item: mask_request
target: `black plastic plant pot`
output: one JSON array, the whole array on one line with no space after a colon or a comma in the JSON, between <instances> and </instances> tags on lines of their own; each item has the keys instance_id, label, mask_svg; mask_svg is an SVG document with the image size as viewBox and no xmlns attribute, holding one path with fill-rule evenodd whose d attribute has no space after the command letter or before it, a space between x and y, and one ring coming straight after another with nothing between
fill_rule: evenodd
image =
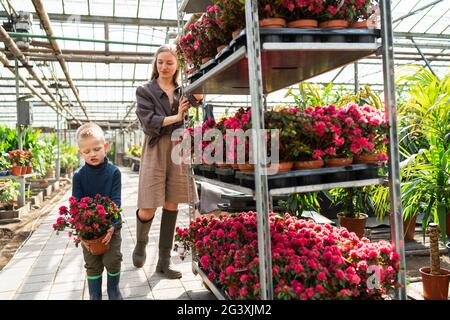
<instances>
[{"instance_id":1,"label":"black plastic plant pot","mask_svg":"<svg viewBox=\"0 0 450 320\"><path fill-rule=\"evenodd\" d=\"M296 35L295 38L295 42L315 42L314 36L313 35L305 34L303 35Z\"/></svg>"},{"instance_id":2,"label":"black plastic plant pot","mask_svg":"<svg viewBox=\"0 0 450 320\"><path fill-rule=\"evenodd\" d=\"M359 40L356 42L363 43L374 43L376 38L374 36L370 35L363 35L359 36L357 40Z\"/></svg>"},{"instance_id":3,"label":"black plastic plant pot","mask_svg":"<svg viewBox=\"0 0 450 320\"><path fill-rule=\"evenodd\" d=\"M378 167L375 165L368 165L367 169L353 171L352 174L352 178L353 180L357 180L374 179L379 177L378 172Z\"/></svg>"},{"instance_id":4,"label":"black plastic plant pot","mask_svg":"<svg viewBox=\"0 0 450 320\"><path fill-rule=\"evenodd\" d=\"M345 35L329 35L327 38L327 42L332 43L342 43L346 42L346 38Z\"/></svg>"},{"instance_id":5,"label":"black plastic plant pot","mask_svg":"<svg viewBox=\"0 0 450 320\"><path fill-rule=\"evenodd\" d=\"M283 42L283 38L282 35L274 34L262 34L261 37L261 42L264 43L274 43Z\"/></svg>"},{"instance_id":6,"label":"black plastic plant pot","mask_svg":"<svg viewBox=\"0 0 450 320\"><path fill-rule=\"evenodd\" d=\"M213 179L217 178L217 176L215 172L215 167L211 165L200 165L200 169L203 173L203 176L207 177L205 178Z\"/></svg>"},{"instance_id":7,"label":"black plastic plant pot","mask_svg":"<svg viewBox=\"0 0 450 320\"><path fill-rule=\"evenodd\" d=\"M194 165L193 168L194 174L197 175L201 175L200 165Z\"/></svg>"},{"instance_id":8,"label":"black plastic plant pot","mask_svg":"<svg viewBox=\"0 0 450 320\"><path fill-rule=\"evenodd\" d=\"M339 172L333 172L323 175L323 177L322 178L324 183L330 183L341 182L345 181L352 180L353 176L351 172L347 171L341 171Z\"/></svg>"},{"instance_id":9,"label":"black plastic plant pot","mask_svg":"<svg viewBox=\"0 0 450 320\"><path fill-rule=\"evenodd\" d=\"M302 176L298 176L296 180L298 186L313 185L321 184L322 183L322 179L321 175L304 175Z\"/></svg>"},{"instance_id":10,"label":"black plastic plant pot","mask_svg":"<svg viewBox=\"0 0 450 320\"><path fill-rule=\"evenodd\" d=\"M270 189L272 189L290 187L297 185L297 179L294 177L285 177L269 176L268 179L268 185Z\"/></svg>"}]
</instances>

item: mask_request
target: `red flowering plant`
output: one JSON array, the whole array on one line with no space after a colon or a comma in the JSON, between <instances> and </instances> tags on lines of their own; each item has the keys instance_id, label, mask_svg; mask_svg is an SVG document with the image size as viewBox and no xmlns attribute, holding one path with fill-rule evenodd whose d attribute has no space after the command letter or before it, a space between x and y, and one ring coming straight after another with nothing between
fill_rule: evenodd
<instances>
[{"instance_id":1,"label":"red flowering plant","mask_svg":"<svg viewBox=\"0 0 450 320\"><path fill-rule=\"evenodd\" d=\"M222 13L218 6L208 6L205 14L205 18L207 22L207 28L208 38L219 45L227 44L231 39L231 32L235 30L225 30L224 18L222 17Z\"/></svg>"},{"instance_id":2,"label":"red flowering plant","mask_svg":"<svg viewBox=\"0 0 450 320\"><path fill-rule=\"evenodd\" d=\"M353 17L353 21L363 20L367 20L372 17L375 13L378 6L379 0L352 0L351 8L354 13Z\"/></svg>"},{"instance_id":3,"label":"red flowering plant","mask_svg":"<svg viewBox=\"0 0 450 320\"><path fill-rule=\"evenodd\" d=\"M218 9L216 16L216 20L222 31L228 36L235 30L242 29L245 25L245 19L244 0L222 0L220 1L216 1L215 5Z\"/></svg>"},{"instance_id":4,"label":"red flowering plant","mask_svg":"<svg viewBox=\"0 0 450 320\"><path fill-rule=\"evenodd\" d=\"M74 236L74 242L76 246L83 240L93 240L102 237L111 227L113 222L116 223L121 223L120 215L122 210L108 197L104 197L98 194L94 197L96 198L85 197L78 201L73 197L69 197L70 207L62 206L59 209L59 216L53 225L53 229L57 231L57 235L61 231L63 231L67 228L72 230L68 232L69 237Z\"/></svg>"},{"instance_id":5,"label":"red flowering plant","mask_svg":"<svg viewBox=\"0 0 450 320\"><path fill-rule=\"evenodd\" d=\"M289 21L292 21L300 19L317 19L318 15L321 13L324 8L323 6L324 0L283 0L282 6L285 10L286 15Z\"/></svg>"},{"instance_id":6,"label":"red flowering plant","mask_svg":"<svg viewBox=\"0 0 450 320\"><path fill-rule=\"evenodd\" d=\"M178 59L181 66L186 66L187 64L191 64L198 68L201 64L201 57L196 54L195 43L196 45L196 39L191 31L196 27L192 23L189 27L190 31L183 37L180 38L177 44L176 49Z\"/></svg>"},{"instance_id":7,"label":"red flowering plant","mask_svg":"<svg viewBox=\"0 0 450 320\"><path fill-rule=\"evenodd\" d=\"M309 220L300 220L293 216L269 214L272 255L272 270L275 299L379 299L398 286L399 255L394 251L390 243L383 241L372 243L366 238L359 239L354 233L350 233L344 228L336 229L328 225L319 225ZM238 215L223 215L198 218L186 229L177 228L176 240L183 257L192 250L194 259L214 283L232 299L260 299L259 268L256 216L256 212L245 212Z\"/></svg>"},{"instance_id":8,"label":"red flowering plant","mask_svg":"<svg viewBox=\"0 0 450 320\"><path fill-rule=\"evenodd\" d=\"M258 0L258 11L259 17L260 19L273 18L284 18L285 15L284 10L285 12L283 5L283 0Z\"/></svg>"},{"instance_id":9,"label":"red flowering plant","mask_svg":"<svg viewBox=\"0 0 450 320\"><path fill-rule=\"evenodd\" d=\"M360 106L354 104L350 104L346 106L346 111L354 121L358 130L353 131L361 135L361 138L356 139L354 143L359 150L358 154L366 155L371 154L379 154L379 159L377 160L383 161L387 160L386 151L386 147L388 142L387 135L388 124L384 112L381 110L376 109L368 105Z\"/></svg>"},{"instance_id":10,"label":"red flowering plant","mask_svg":"<svg viewBox=\"0 0 450 320\"><path fill-rule=\"evenodd\" d=\"M356 9L353 4L354 0L323 0L323 9L318 15L318 20L323 21L338 19L343 19L351 21L356 14Z\"/></svg>"},{"instance_id":11,"label":"red flowering plant","mask_svg":"<svg viewBox=\"0 0 450 320\"><path fill-rule=\"evenodd\" d=\"M26 156L27 157L25 152L21 150L13 150L9 152L9 157L11 164L13 167L18 166L25 166L27 162Z\"/></svg>"},{"instance_id":12,"label":"red flowering plant","mask_svg":"<svg viewBox=\"0 0 450 320\"><path fill-rule=\"evenodd\" d=\"M250 107L246 108L241 108L231 117L224 120L223 125L225 132L224 137L225 145L226 163L238 163L239 158L237 153L239 152L238 147L244 145L245 159L245 163L248 163L252 157L252 148L249 139L246 138L239 135L238 132L242 130L244 133L248 130L252 128L251 117L251 108ZM230 132L234 134L232 142L227 140L232 140L227 137L227 133L231 133ZM229 141L231 144L230 146Z\"/></svg>"}]
</instances>

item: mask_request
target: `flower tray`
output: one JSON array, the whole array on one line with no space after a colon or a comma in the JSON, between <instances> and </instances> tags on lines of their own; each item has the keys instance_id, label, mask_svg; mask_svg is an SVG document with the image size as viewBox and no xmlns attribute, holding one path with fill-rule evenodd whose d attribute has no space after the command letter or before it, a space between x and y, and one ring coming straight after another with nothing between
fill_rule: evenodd
<instances>
[{"instance_id":1,"label":"flower tray","mask_svg":"<svg viewBox=\"0 0 450 320\"><path fill-rule=\"evenodd\" d=\"M228 201L229 206L236 208L256 207L256 203L253 197L254 196L249 195L239 194L226 194L226 193L221 195L221 199ZM272 198L274 206L277 202L281 200L286 201L288 197L289 196L283 195L279 196L273 196Z\"/></svg>"},{"instance_id":2,"label":"flower tray","mask_svg":"<svg viewBox=\"0 0 450 320\"><path fill-rule=\"evenodd\" d=\"M235 170L231 168L216 168L215 171L219 180L223 182L231 183L235 183Z\"/></svg>"},{"instance_id":3,"label":"flower tray","mask_svg":"<svg viewBox=\"0 0 450 320\"><path fill-rule=\"evenodd\" d=\"M269 28L267 29L260 29L260 36L261 44L266 43L272 43L287 42L291 43L302 42L342 43L375 43L377 38L381 38L381 33L379 29L317 29L313 28L309 29L279 28ZM240 47L246 44L246 34L244 30L235 39L231 41L229 46L232 52L236 51Z\"/></svg>"},{"instance_id":4,"label":"flower tray","mask_svg":"<svg viewBox=\"0 0 450 320\"><path fill-rule=\"evenodd\" d=\"M216 60L214 59L212 59L202 65L201 66L199 71L203 73L204 74L210 70L218 64Z\"/></svg>"},{"instance_id":5,"label":"flower tray","mask_svg":"<svg viewBox=\"0 0 450 320\"><path fill-rule=\"evenodd\" d=\"M378 170L383 165L369 164L357 164L339 167L327 167L315 169L301 170L296 170L267 176L269 189L283 188L297 186L315 185L325 183L334 183L370 179L374 179L379 177ZM236 178L242 186L254 189L254 172L236 172Z\"/></svg>"},{"instance_id":6,"label":"flower tray","mask_svg":"<svg viewBox=\"0 0 450 320\"><path fill-rule=\"evenodd\" d=\"M188 75L187 79L192 83L194 82L203 76L204 72L202 70L198 70Z\"/></svg>"},{"instance_id":7,"label":"flower tray","mask_svg":"<svg viewBox=\"0 0 450 320\"><path fill-rule=\"evenodd\" d=\"M216 168L212 165L200 165L200 171L201 171L203 176L210 179L216 179L217 177L217 176L215 172Z\"/></svg>"},{"instance_id":8,"label":"flower tray","mask_svg":"<svg viewBox=\"0 0 450 320\"><path fill-rule=\"evenodd\" d=\"M215 57L215 60L219 63L226 59L229 56L233 53L229 46L227 46L219 52Z\"/></svg>"}]
</instances>

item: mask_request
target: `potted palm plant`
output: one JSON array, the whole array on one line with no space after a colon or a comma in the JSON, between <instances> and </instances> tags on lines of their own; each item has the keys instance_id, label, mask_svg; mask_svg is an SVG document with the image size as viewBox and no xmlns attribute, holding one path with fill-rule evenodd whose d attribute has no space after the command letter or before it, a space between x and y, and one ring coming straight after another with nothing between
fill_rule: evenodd
<instances>
[{"instance_id":1,"label":"potted palm plant","mask_svg":"<svg viewBox=\"0 0 450 320\"><path fill-rule=\"evenodd\" d=\"M423 289L423 295L426 300L448 300L448 291L450 276L450 271L440 267L439 244L439 225L432 223L427 227L427 233L430 238L430 267L423 267L419 269L422 277Z\"/></svg>"}]
</instances>

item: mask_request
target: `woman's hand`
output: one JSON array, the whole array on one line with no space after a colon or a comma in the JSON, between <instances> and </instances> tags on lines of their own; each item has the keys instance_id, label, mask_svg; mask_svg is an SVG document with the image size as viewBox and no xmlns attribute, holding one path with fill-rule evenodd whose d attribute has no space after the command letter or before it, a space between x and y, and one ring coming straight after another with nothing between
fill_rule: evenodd
<instances>
[{"instance_id":1,"label":"woman's hand","mask_svg":"<svg viewBox=\"0 0 450 320\"><path fill-rule=\"evenodd\" d=\"M188 99L183 96L182 96L179 101L179 104L177 117L178 121L182 121L184 117L184 114L191 106L188 100Z\"/></svg>"}]
</instances>

